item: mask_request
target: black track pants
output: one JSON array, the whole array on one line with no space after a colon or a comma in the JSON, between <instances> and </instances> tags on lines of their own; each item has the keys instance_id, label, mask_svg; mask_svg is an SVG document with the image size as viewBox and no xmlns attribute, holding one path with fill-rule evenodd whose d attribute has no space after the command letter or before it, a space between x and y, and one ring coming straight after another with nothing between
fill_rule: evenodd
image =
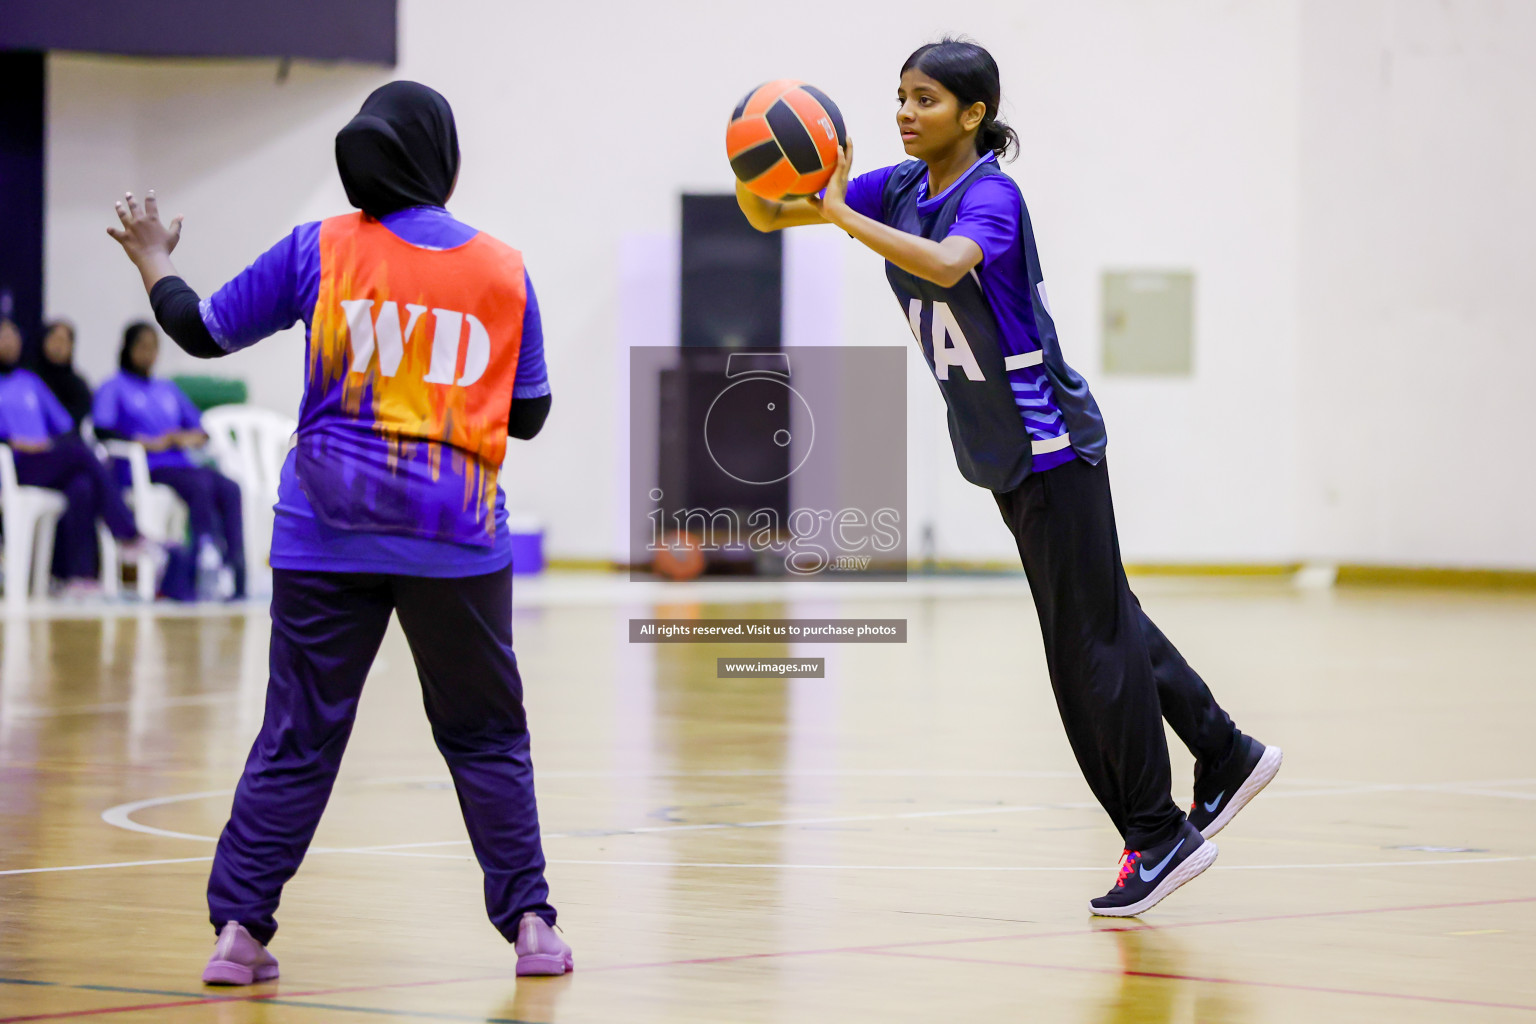
<instances>
[{"instance_id":1,"label":"black track pants","mask_svg":"<svg viewBox=\"0 0 1536 1024\"><path fill-rule=\"evenodd\" d=\"M1200 761L1213 762L1227 756L1238 732L1200 678L1142 610L1130 588L1120 558L1106 461L1095 466L1079 459L1029 477L1013 491L994 494L1002 514L1014 535L1037 609L1054 693L1069 741L1088 784L1131 850L1141 850L1173 838L1185 818L1172 799L1169 758L1162 723L1164 717Z\"/></svg>"}]
</instances>

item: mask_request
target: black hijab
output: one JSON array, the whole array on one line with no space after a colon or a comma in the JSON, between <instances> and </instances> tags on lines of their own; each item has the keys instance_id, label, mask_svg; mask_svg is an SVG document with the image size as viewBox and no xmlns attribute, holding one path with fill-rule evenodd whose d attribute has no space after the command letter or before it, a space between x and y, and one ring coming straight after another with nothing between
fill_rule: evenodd
<instances>
[{"instance_id":1,"label":"black hijab","mask_svg":"<svg viewBox=\"0 0 1536 1024\"><path fill-rule=\"evenodd\" d=\"M388 83L370 94L355 117L336 136L336 161L349 202L374 218L416 205L444 206L457 176L460 154L452 110L445 98L426 86L408 80Z\"/></svg>"},{"instance_id":2,"label":"black hijab","mask_svg":"<svg viewBox=\"0 0 1536 1024\"><path fill-rule=\"evenodd\" d=\"M154 326L145 321L136 321L128 325L124 330L119 356L120 371L142 379L149 379L149 373L140 370L131 362L131 352L135 342L141 332L145 331L154 332Z\"/></svg>"},{"instance_id":3,"label":"black hijab","mask_svg":"<svg viewBox=\"0 0 1536 1024\"><path fill-rule=\"evenodd\" d=\"M73 367L73 344L77 338L74 326L67 321L60 320L45 324L42 337L35 349L31 362L31 368L42 380L69 413L77 427L84 417L90 415L92 403L92 393L88 384ZM43 342L55 328L63 328L70 333L72 344L71 359L63 363L55 363L45 355Z\"/></svg>"},{"instance_id":4,"label":"black hijab","mask_svg":"<svg viewBox=\"0 0 1536 1024\"><path fill-rule=\"evenodd\" d=\"M21 336L19 328L13 321L6 317L0 317L0 329L8 328L16 332L17 337L23 341L15 361L9 362L0 362L0 376L7 376L22 365L25 349L25 343Z\"/></svg>"}]
</instances>

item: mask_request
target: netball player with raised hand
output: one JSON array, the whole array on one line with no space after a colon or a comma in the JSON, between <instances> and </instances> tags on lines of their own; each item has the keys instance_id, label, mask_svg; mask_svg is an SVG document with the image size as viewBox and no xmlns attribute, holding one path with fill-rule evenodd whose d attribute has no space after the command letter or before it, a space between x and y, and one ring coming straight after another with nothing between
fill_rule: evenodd
<instances>
[{"instance_id":1,"label":"netball player with raised hand","mask_svg":"<svg viewBox=\"0 0 1536 1024\"><path fill-rule=\"evenodd\" d=\"M209 917L219 937L202 979L209 984L248 984L278 977L278 963L268 951L282 888L300 864L327 803L355 717L361 690L393 612L398 616L416 664L435 741L447 762L484 880L486 906L493 923L517 950L516 974L561 974L573 968L571 949L552 931L557 914L548 901L522 687L511 637L511 547L498 475L508 437L531 438L541 429L550 405L538 307L520 252L456 219L444 208L458 178L459 150L452 110L440 94L414 82L393 82L375 91L336 138L336 160L349 201L362 211L300 226L211 296L200 300L169 261L181 224L161 225L152 192L141 210L130 194L116 206L122 227L110 230L139 269L158 321L172 339L195 357L222 357L302 321L307 334L306 382L295 446L283 466L273 535L272 637L266 711L218 844L208 889Z\"/></svg>"},{"instance_id":2,"label":"netball player with raised hand","mask_svg":"<svg viewBox=\"0 0 1536 1024\"><path fill-rule=\"evenodd\" d=\"M1116 884L1089 905L1095 915L1138 915L1205 870L1217 857L1212 838L1279 771L1281 752L1239 732L1200 678L1139 607L1122 567L1110 494L1103 422L1087 384L1061 358L1028 214L1017 186L997 162L1019 143L1014 131L997 119L1001 79L994 58L979 45L948 39L916 50L901 69L896 120L909 161L850 178L851 142L822 197L770 202L737 184L738 203L753 226L763 230L832 222L887 260L887 277L946 401L950 434L960 470L968 481L991 490L1016 543L1036 603L1054 694L1074 753L1090 787L1125 841ZM1173 803L1163 717L1196 757L1194 805L1188 817Z\"/></svg>"}]
</instances>

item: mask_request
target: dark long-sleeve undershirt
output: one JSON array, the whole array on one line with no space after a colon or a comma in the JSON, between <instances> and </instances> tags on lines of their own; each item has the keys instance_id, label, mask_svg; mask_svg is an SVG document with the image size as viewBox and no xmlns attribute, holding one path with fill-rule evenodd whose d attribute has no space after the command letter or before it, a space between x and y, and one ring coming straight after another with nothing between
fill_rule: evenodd
<instances>
[{"instance_id":1,"label":"dark long-sleeve undershirt","mask_svg":"<svg viewBox=\"0 0 1536 1024\"><path fill-rule=\"evenodd\" d=\"M550 393L540 396L521 399L514 398L511 402L508 423L508 434L512 437L525 440L531 439L540 432L550 411L552 400Z\"/></svg>"},{"instance_id":2,"label":"dark long-sleeve undershirt","mask_svg":"<svg viewBox=\"0 0 1536 1024\"><path fill-rule=\"evenodd\" d=\"M215 340L201 317L199 296L181 277L172 276L160 279L153 287L149 297L156 320L169 337L188 354L201 359L217 358L228 354Z\"/></svg>"}]
</instances>

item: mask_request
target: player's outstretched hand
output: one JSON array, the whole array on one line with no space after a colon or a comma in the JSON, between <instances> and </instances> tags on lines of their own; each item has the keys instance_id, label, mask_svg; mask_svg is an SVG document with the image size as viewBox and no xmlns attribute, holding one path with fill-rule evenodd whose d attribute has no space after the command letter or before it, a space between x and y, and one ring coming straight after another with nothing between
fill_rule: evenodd
<instances>
[{"instance_id":1,"label":"player's outstretched hand","mask_svg":"<svg viewBox=\"0 0 1536 1024\"><path fill-rule=\"evenodd\" d=\"M155 194L152 189L145 198L142 211L135 201L132 193L126 193L123 200L114 204L122 228L107 227L108 233L121 244L131 259L137 264L143 256L154 254L169 255L179 242L183 217L177 216L168 227L161 223Z\"/></svg>"},{"instance_id":2,"label":"player's outstretched hand","mask_svg":"<svg viewBox=\"0 0 1536 1024\"><path fill-rule=\"evenodd\" d=\"M132 193L126 193L124 199L114 204L121 228L107 227L108 234L120 244L128 256L141 272L148 290L159 277L174 275L175 271L168 258L179 242L183 219L179 215L167 226L161 223L156 196L152 189L145 198L142 210L135 201Z\"/></svg>"}]
</instances>

